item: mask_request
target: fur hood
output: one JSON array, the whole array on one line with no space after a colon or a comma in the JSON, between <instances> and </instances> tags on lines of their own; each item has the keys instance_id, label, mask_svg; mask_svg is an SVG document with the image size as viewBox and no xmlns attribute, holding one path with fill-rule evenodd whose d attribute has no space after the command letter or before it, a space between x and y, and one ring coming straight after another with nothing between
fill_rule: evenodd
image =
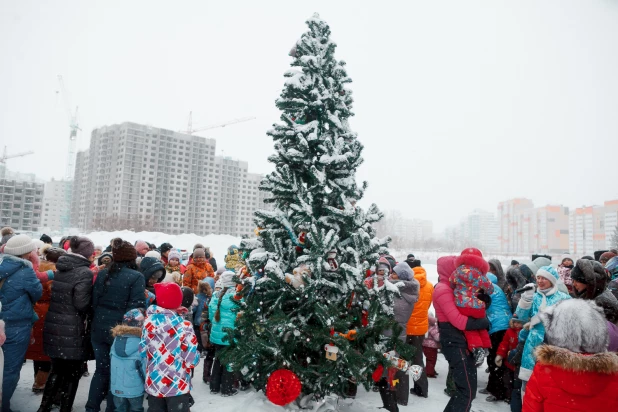
<instances>
[{"instance_id":1,"label":"fur hood","mask_svg":"<svg viewBox=\"0 0 618 412\"><path fill-rule=\"evenodd\" d=\"M576 353L601 353L606 351L609 343L609 334L603 310L592 301L577 299L566 299L539 312L539 317L546 331L545 336L549 344L564 348Z\"/></svg>"},{"instance_id":2,"label":"fur hood","mask_svg":"<svg viewBox=\"0 0 618 412\"><path fill-rule=\"evenodd\" d=\"M496 272L497 282L498 286L503 290L506 284L506 279L504 271L501 262L497 259L491 259L487 261L489 262L488 263L495 268Z\"/></svg>"},{"instance_id":3,"label":"fur hood","mask_svg":"<svg viewBox=\"0 0 618 412\"><path fill-rule=\"evenodd\" d=\"M584 259L578 259L574 267L571 271L571 277L573 280L577 280L587 285L586 296L589 300L595 298L604 292L609 282L609 278L606 273L605 270L601 264L597 262Z\"/></svg>"},{"instance_id":4,"label":"fur hood","mask_svg":"<svg viewBox=\"0 0 618 412\"><path fill-rule=\"evenodd\" d=\"M518 267L510 267L506 273L506 280L508 284L512 290L516 290L522 287L526 284L526 279Z\"/></svg>"},{"instance_id":5,"label":"fur hood","mask_svg":"<svg viewBox=\"0 0 618 412\"><path fill-rule=\"evenodd\" d=\"M125 335L132 335L141 338L142 334L142 328L138 327L133 327L121 324L120 324L112 328L112 336L115 337Z\"/></svg>"},{"instance_id":6,"label":"fur hood","mask_svg":"<svg viewBox=\"0 0 618 412\"><path fill-rule=\"evenodd\" d=\"M482 257L470 254L465 254L456 257L455 263L456 267L463 265L465 265L476 268L485 275L489 270L489 264Z\"/></svg>"},{"instance_id":7,"label":"fur hood","mask_svg":"<svg viewBox=\"0 0 618 412\"><path fill-rule=\"evenodd\" d=\"M555 366L565 370L578 373L585 372L592 372L604 374L614 374L618 373L618 355L610 352L604 352L588 355L573 352L567 349L549 345L541 345L536 349L535 353L539 364Z\"/></svg>"}]
</instances>

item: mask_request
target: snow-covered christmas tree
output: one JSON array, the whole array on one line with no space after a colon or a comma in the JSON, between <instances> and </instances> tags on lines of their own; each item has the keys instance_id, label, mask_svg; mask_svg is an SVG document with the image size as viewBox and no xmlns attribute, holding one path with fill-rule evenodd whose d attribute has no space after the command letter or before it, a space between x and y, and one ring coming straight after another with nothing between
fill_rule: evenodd
<instances>
[{"instance_id":1,"label":"snow-covered christmas tree","mask_svg":"<svg viewBox=\"0 0 618 412\"><path fill-rule=\"evenodd\" d=\"M383 353L396 347L402 352L406 351L395 338L384 338L382 331L399 327L392 318L392 304L397 288L387 281L365 281L368 270L386 250L388 239L377 239L371 224L381 219L382 214L374 204L365 212L357 205L367 185L358 186L355 179L356 170L362 162L361 154L363 147L349 125L353 100L351 91L345 87L351 81L346 72L345 63L334 58L336 44L330 40L330 27L316 14L307 21L309 29L290 51L293 69L285 73L285 85L276 105L282 111L281 122L268 132L275 142L276 153L269 158L277 168L262 181L260 189L268 192L274 210L256 212L257 240L243 240L240 248L244 252L246 268L241 275L242 286L237 295L240 313L233 336L235 340L225 356L242 375L258 389L264 389L271 373L285 368L299 377L303 393L322 398L328 394L343 394L357 384L369 385L370 375L378 364L386 364Z\"/></svg>"}]
</instances>

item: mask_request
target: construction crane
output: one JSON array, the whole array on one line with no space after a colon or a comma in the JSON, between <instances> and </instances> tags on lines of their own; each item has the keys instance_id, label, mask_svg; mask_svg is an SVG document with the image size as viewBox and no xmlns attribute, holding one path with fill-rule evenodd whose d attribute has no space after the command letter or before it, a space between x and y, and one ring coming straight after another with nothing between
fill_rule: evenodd
<instances>
[{"instance_id":1,"label":"construction crane","mask_svg":"<svg viewBox=\"0 0 618 412\"><path fill-rule=\"evenodd\" d=\"M71 107L62 76L58 74L58 79L60 87L60 92L63 96L64 103L66 112L68 117L70 130L68 151L68 155L65 173L65 180L72 181L74 176L77 141L77 133L80 129L77 116L79 107L76 107L74 114L71 111Z\"/></svg>"},{"instance_id":2,"label":"construction crane","mask_svg":"<svg viewBox=\"0 0 618 412\"><path fill-rule=\"evenodd\" d=\"M8 155L7 152L7 146L4 146L3 154L0 158L0 178L4 179L4 178L6 174L6 160L14 158L21 157L32 154L35 152L33 151L29 151Z\"/></svg>"},{"instance_id":3,"label":"construction crane","mask_svg":"<svg viewBox=\"0 0 618 412\"><path fill-rule=\"evenodd\" d=\"M226 122L220 123L198 128L193 130L192 121L192 112L190 112L189 117L187 130L180 130L180 132L190 135L194 133L216 128L221 128L225 127L229 125L240 123L256 119L256 117L246 117L234 119Z\"/></svg>"},{"instance_id":4,"label":"construction crane","mask_svg":"<svg viewBox=\"0 0 618 412\"><path fill-rule=\"evenodd\" d=\"M34 154L34 151L29 151L8 155L7 152L7 146L4 146L4 150L2 155L0 158L0 162L1 164L5 164L8 159L25 156L27 155Z\"/></svg>"}]
</instances>

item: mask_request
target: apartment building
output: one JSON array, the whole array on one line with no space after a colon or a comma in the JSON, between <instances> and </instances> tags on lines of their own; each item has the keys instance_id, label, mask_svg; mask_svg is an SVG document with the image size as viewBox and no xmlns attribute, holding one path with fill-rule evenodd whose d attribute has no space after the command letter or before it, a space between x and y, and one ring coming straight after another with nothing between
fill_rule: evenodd
<instances>
[{"instance_id":1,"label":"apartment building","mask_svg":"<svg viewBox=\"0 0 618 412\"><path fill-rule=\"evenodd\" d=\"M533 203L530 199L522 198L516 198L499 203L497 215L499 223L498 228L498 241L500 253L519 253L518 236L518 227L520 226L521 212L525 210L534 208Z\"/></svg>"},{"instance_id":2,"label":"apartment building","mask_svg":"<svg viewBox=\"0 0 618 412\"><path fill-rule=\"evenodd\" d=\"M0 179L0 223L1 227L9 226L18 231L36 232L41 224L42 206L44 185L33 180L18 180L7 178L8 174L2 179Z\"/></svg>"},{"instance_id":3,"label":"apartment building","mask_svg":"<svg viewBox=\"0 0 618 412\"><path fill-rule=\"evenodd\" d=\"M618 222L618 200L605 201L603 206L586 206L574 209L569 216L569 228L571 232L570 247L572 253L580 255L593 255L594 251L601 250L605 250L611 248L612 236Z\"/></svg>"},{"instance_id":4,"label":"apartment building","mask_svg":"<svg viewBox=\"0 0 618 412\"><path fill-rule=\"evenodd\" d=\"M248 206L249 199L241 197L256 193L253 186L257 178L248 179L248 166L246 162L215 156L216 140L130 122L93 129L89 150L77 154L75 177L73 187L72 214L76 226L84 230L109 229L122 229L159 231L172 234L193 233L204 235L209 233L239 235L253 232L246 223L250 215L261 206L260 202L251 200L252 210Z\"/></svg>"},{"instance_id":5,"label":"apartment building","mask_svg":"<svg viewBox=\"0 0 618 412\"><path fill-rule=\"evenodd\" d=\"M46 230L52 232L56 231L60 232L70 227L71 203L71 194L73 185L73 181L57 180L52 179L51 181L45 183L44 187L42 220L40 226Z\"/></svg>"},{"instance_id":6,"label":"apartment building","mask_svg":"<svg viewBox=\"0 0 618 412\"><path fill-rule=\"evenodd\" d=\"M498 239L498 223L493 213L480 209L475 209L463 219L460 224L459 235L467 244L476 246L487 252L496 252L499 246Z\"/></svg>"}]
</instances>

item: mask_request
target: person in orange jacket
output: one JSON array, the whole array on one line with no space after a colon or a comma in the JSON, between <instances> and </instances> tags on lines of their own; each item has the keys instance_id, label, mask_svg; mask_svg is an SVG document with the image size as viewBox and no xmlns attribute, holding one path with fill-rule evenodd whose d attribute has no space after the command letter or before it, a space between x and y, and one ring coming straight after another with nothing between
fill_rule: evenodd
<instances>
[{"instance_id":1,"label":"person in orange jacket","mask_svg":"<svg viewBox=\"0 0 618 412\"><path fill-rule=\"evenodd\" d=\"M199 248L194 250L192 263L188 265L184 273L182 282L184 286L191 288L195 294L199 293L199 282L207 277L214 277L214 271L212 267L206 259L205 253L204 249Z\"/></svg>"},{"instance_id":2,"label":"person in orange jacket","mask_svg":"<svg viewBox=\"0 0 618 412\"><path fill-rule=\"evenodd\" d=\"M410 393L422 397L428 398L428 381L423 360L423 350L422 346L425 335L428 331L429 327L428 312L432 302L432 297L434 288L432 284L427 281L427 275L425 270L421 265L421 261L416 259L411 253L407 258L405 262L410 266L414 273L414 277L420 284L419 298L415 306L412 314L407 324L406 335L406 343L415 348L415 354L411 364L423 366L423 371L421 376L414 384L414 388L410 388Z\"/></svg>"}]
</instances>

